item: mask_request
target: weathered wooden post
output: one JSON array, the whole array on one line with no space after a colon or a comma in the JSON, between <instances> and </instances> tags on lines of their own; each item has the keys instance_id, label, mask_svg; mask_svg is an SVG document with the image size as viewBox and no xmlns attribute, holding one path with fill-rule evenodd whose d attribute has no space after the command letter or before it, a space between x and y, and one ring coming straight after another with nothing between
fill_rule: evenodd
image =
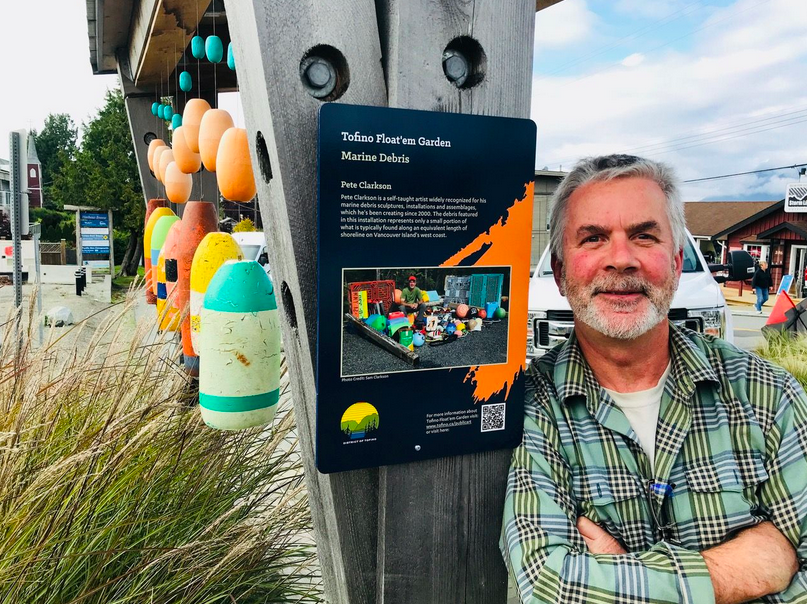
<instances>
[{"instance_id":1,"label":"weathered wooden post","mask_svg":"<svg viewBox=\"0 0 807 604\"><path fill-rule=\"evenodd\" d=\"M503 603L506 598L506 574L497 546L509 451L440 459L421 463L325 475L315 470L313 452L315 430L316 228L316 178L317 110L326 101L517 117L529 117L535 1L442 0L225 0L254 165L257 169L259 197L282 314L282 327L320 557L329 602L338 603Z\"/></svg>"}]
</instances>

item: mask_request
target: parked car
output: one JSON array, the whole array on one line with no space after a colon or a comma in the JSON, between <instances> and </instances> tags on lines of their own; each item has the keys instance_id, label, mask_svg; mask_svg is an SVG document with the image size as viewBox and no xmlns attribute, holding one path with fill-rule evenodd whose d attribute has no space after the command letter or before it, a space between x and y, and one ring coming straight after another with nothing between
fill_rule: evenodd
<instances>
[{"instance_id":1,"label":"parked car","mask_svg":"<svg viewBox=\"0 0 807 604\"><path fill-rule=\"evenodd\" d=\"M238 232L231 234L239 245L244 255L244 258L248 260L254 260L263 266L267 274L271 278L271 271L269 263L265 235L262 231L256 231L252 232Z\"/></svg>"},{"instance_id":2,"label":"parked car","mask_svg":"<svg viewBox=\"0 0 807 604\"><path fill-rule=\"evenodd\" d=\"M717 281L712 275L706 262L691 236L687 232L687 242L684 248L683 271L668 316L673 323L700 332L720 337L733 343L734 338L732 317ZM566 298L561 295L554 280L550 264L551 256L548 245L531 279L529 292L528 333L527 354L528 360L542 355L551 348L567 339L573 327L573 314Z\"/></svg>"}]
</instances>

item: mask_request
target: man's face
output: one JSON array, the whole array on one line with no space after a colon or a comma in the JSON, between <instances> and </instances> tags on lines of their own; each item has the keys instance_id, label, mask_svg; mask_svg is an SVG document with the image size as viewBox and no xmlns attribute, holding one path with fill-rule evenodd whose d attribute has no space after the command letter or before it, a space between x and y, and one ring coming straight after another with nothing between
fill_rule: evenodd
<instances>
[{"instance_id":1,"label":"man's face","mask_svg":"<svg viewBox=\"0 0 807 604\"><path fill-rule=\"evenodd\" d=\"M408 281L408 286L410 289L414 289L416 285L416 280L413 279Z\"/></svg>"},{"instance_id":2,"label":"man's face","mask_svg":"<svg viewBox=\"0 0 807 604\"><path fill-rule=\"evenodd\" d=\"M570 198L563 238L563 261L552 260L553 271L561 293L567 297L577 320L594 330L609 337L624 340L637 338L665 320L681 274L683 253L675 247L666 209L666 199L660 187L653 181L642 178L624 178L605 182L590 183L576 190Z\"/></svg>"}]
</instances>

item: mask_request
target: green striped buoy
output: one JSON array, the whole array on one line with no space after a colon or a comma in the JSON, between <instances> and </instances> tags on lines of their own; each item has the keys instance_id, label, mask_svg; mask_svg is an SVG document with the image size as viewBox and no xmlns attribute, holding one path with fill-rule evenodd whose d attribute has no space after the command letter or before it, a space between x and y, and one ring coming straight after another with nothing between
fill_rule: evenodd
<instances>
[{"instance_id":1,"label":"green striped buoy","mask_svg":"<svg viewBox=\"0 0 807 604\"><path fill-rule=\"evenodd\" d=\"M224 430L237 430L267 424L274 418L279 397L280 359L280 333L277 307L272 283L258 262L250 261L228 261L219 268L209 285L205 295L200 319L202 328L199 335L199 396L202 418L209 427Z\"/></svg>"}]
</instances>

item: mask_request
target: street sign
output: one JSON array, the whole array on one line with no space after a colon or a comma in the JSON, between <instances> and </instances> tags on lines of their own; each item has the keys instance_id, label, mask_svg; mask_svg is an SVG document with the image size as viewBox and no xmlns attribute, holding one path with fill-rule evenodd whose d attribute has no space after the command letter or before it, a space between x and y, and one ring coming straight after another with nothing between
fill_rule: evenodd
<instances>
[{"instance_id":1,"label":"street sign","mask_svg":"<svg viewBox=\"0 0 807 604\"><path fill-rule=\"evenodd\" d=\"M807 183L792 183L787 186L785 200L785 212L798 213L803 213L807 212Z\"/></svg>"}]
</instances>

